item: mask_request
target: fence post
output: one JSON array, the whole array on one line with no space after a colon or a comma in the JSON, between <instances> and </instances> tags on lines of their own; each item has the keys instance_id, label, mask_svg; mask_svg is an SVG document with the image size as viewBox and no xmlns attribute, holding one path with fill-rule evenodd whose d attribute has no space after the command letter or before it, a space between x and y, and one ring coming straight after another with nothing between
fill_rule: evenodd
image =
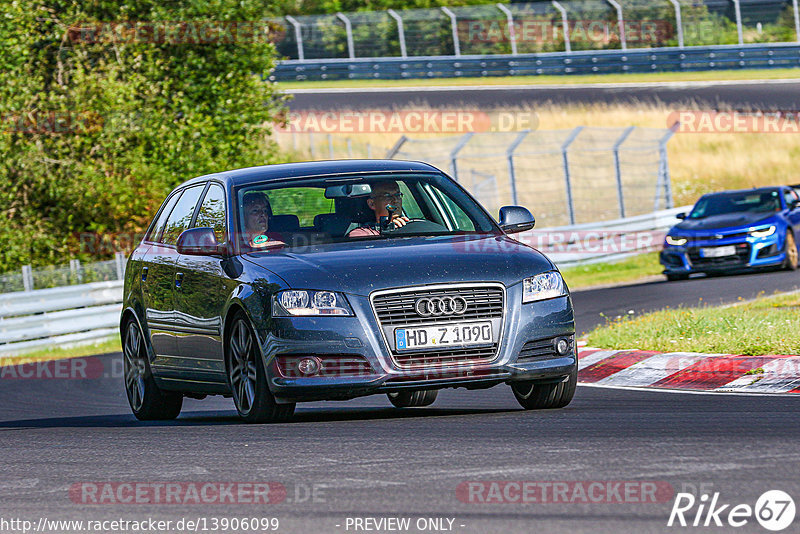
<instances>
[{"instance_id":1,"label":"fence post","mask_svg":"<svg viewBox=\"0 0 800 534\"><path fill-rule=\"evenodd\" d=\"M352 139L348 137L346 140L347 150L347 154L349 159L353 159L352 143Z\"/></svg>"},{"instance_id":2,"label":"fence post","mask_svg":"<svg viewBox=\"0 0 800 534\"><path fill-rule=\"evenodd\" d=\"M397 23L398 36L402 58L407 58L407 52L403 21L400 15L393 9L389 9L387 12Z\"/></svg>"},{"instance_id":3,"label":"fence post","mask_svg":"<svg viewBox=\"0 0 800 534\"><path fill-rule=\"evenodd\" d=\"M469 132L464 135L459 141L456 146L450 154L451 168L451 173L454 180L458 183L457 156L458 154L469 141L475 133Z\"/></svg>"},{"instance_id":4,"label":"fence post","mask_svg":"<svg viewBox=\"0 0 800 534\"><path fill-rule=\"evenodd\" d=\"M668 0L673 4L675 11L677 32L678 38L679 48L684 48L684 38L682 22L682 13L680 4L678 0ZM795 2L798 0L794 0Z\"/></svg>"},{"instance_id":5,"label":"fence post","mask_svg":"<svg viewBox=\"0 0 800 534\"><path fill-rule=\"evenodd\" d=\"M285 16L286 20L292 24L294 28L298 54L298 59L303 62L304 58L304 47L301 28L301 23L291 16Z\"/></svg>"},{"instance_id":6,"label":"fence post","mask_svg":"<svg viewBox=\"0 0 800 534\"><path fill-rule=\"evenodd\" d=\"M121 251L117 251L115 254L115 262L117 277L118 280L124 280L126 257L125 253Z\"/></svg>"},{"instance_id":7,"label":"fence post","mask_svg":"<svg viewBox=\"0 0 800 534\"><path fill-rule=\"evenodd\" d=\"M626 218L625 212L624 195L623 189L621 168L619 156L619 148L633 131L636 127L632 126L624 130L624 131L620 137L615 143L613 147L613 152L617 185L618 199L620 211L620 218Z\"/></svg>"},{"instance_id":8,"label":"fence post","mask_svg":"<svg viewBox=\"0 0 800 534\"><path fill-rule=\"evenodd\" d=\"M316 152L314 138L314 132L309 130L308 135L309 139L310 155L312 160L316 160Z\"/></svg>"},{"instance_id":9,"label":"fence post","mask_svg":"<svg viewBox=\"0 0 800 534\"><path fill-rule=\"evenodd\" d=\"M562 23L564 35L565 50L567 53L571 53L571 46L569 32L569 25L567 12L565 8L556 0L552 0L553 5L561 14Z\"/></svg>"},{"instance_id":10,"label":"fence post","mask_svg":"<svg viewBox=\"0 0 800 534\"><path fill-rule=\"evenodd\" d=\"M366 145L366 149L367 159L373 159L372 152L372 147L370 143L367 143Z\"/></svg>"},{"instance_id":11,"label":"fence post","mask_svg":"<svg viewBox=\"0 0 800 534\"><path fill-rule=\"evenodd\" d=\"M739 45L743 45L743 29L741 12L740 5L740 0L732 0L734 5L736 24L737 25L738 43Z\"/></svg>"},{"instance_id":12,"label":"fence post","mask_svg":"<svg viewBox=\"0 0 800 534\"><path fill-rule=\"evenodd\" d=\"M24 291L28 292L33 290L33 281L32 270L30 265L22 265L22 273L23 285Z\"/></svg>"},{"instance_id":13,"label":"fence post","mask_svg":"<svg viewBox=\"0 0 800 534\"><path fill-rule=\"evenodd\" d=\"M343 22L345 26L349 58L354 60L355 56L353 36L351 23L348 17L341 12L336 14L337 18Z\"/></svg>"},{"instance_id":14,"label":"fence post","mask_svg":"<svg viewBox=\"0 0 800 534\"><path fill-rule=\"evenodd\" d=\"M659 141L659 179L662 183L664 188L665 202L665 210L674 207L671 185L671 179L668 164L668 156L666 144L680 127L680 123L676 121L663 137ZM655 210L658 210L658 192L656 196Z\"/></svg>"},{"instance_id":15,"label":"fence post","mask_svg":"<svg viewBox=\"0 0 800 534\"><path fill-rule=\"evenodd\" d=\"M408 139L404 134L398 140L389 150L386 155L385 159L393 159ZM371 160L371 147L368 143L368 155Z\"/></svg>"},{"instance_id":16,"label":"fence post","mask_svg":"<svg viewBox=\"0 0 800 534\"><path fill-rule=\"evenodd\" d=\"M78 284L82 283L82 277L80 261L77 259L71 259L69 265L70 273L74 282L72 282Z\"/></svg>"},{"instance_id":17,"label":"fence post","mask_svg":"<svg viewBox=\"0 0 800 534\"><path fill-rule=\"evenodd\" d=\"M331 160L335 159L332 134L327 134L329 157Z\"/></svg>"},{"instance_id":18,"label":"fence post","mask_svg":"<svg viewBox=\"0 0 800 534\"><path fill-rule=\"evenodd\" d=\"M440 8L450 19L451 23L451 29L454 46L454 56L461 56L460 43L458 33L457 23L457 19L455 14L451 10L444 6Z\"/></svg>"},{"instance_id":19,"label":"fence post","mask_svg":"<svg viewBox=\"0 0 800 534\"><path fill-rule=\"evenodd\" d=\"M297 152L299 149L299 147L297 134L298 133L293 131L292 134L292 143L294 152Z\"/></svg>"},{"instance_id":20,"label":"fence post","mask_svg":"<svg viewBox=\"0 0 800 534\"><path fill-rule=\"evenodd\" d=\"M516 34L514 26L513 15L511 11L507 7L501 3L497 3L496 5L500 11L506 15L508 28L508 33L511 47L511 51L512 55L517 55L517 43Z\"/></svg>"},{"instance_id":21,"label":"fence post","mask_svg":"<svg viewBox=\"0 0 800 534\"><path fill-rule=\"evenodd\" d=\"M518 136L509 146L506 153L508 162L509 175L511 190L512 204L517 205L519 204L518 199L518 193L516 185L516 178L514 160L514 152L530 132L530 130L523 130Z\"/></svg>"},{"instance_id":22,"label":"fence post","mask_svg":"<svg viewBox=\"0 0 800 534\"><path fill-rule=\"evenodd\" d=\"M567 207L571 225L575 224L574 202L573 201L568 158L568 148L581 132L584 128L582 125L574 129L569 135L561 147L565 182L565 186L567 201Z\"/></svg>"},{"instance_id":23,"label":"fence post","mask_svg":"<svg viewBox=\"0 0 800 534\"><path fill-rule=\"evenodd\" d=\"M620 33L621 49L626 50L627 49L626 34L623 15L622 6L615 0L606 0L611 6L615 8L617 12L618 24Z\"/></svg>"},{"instance_id":24,"label":"fence post","mask_svg":"<svg viewBox=\"0 0 800 534\"><path fill-rule=\"evenodd\" d=\"M795 29L798 43L800 41L800 9L798 6L798 0L792 0L794 16Z\"/></svg>"}]
</instances>

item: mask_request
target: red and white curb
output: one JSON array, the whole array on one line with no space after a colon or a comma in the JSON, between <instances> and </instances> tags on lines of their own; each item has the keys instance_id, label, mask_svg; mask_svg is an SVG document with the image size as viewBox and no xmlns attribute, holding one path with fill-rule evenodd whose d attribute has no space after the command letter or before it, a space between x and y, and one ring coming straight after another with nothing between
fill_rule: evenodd
<instances>
[{"instance_id":1,"label":"red and white curb","mask_svg":"<svg viewBox=\"0 0 800 534\"><path fill-rule=\"evenodd\" d=\"M730 392L765 393L800 393L800 356L792 355L746 356L681 352L668 353L634 350L604 350L585 347L579 349L579 372L578 379L579 383L625 387L642 387Z\"/></svg>"}]
</instances>

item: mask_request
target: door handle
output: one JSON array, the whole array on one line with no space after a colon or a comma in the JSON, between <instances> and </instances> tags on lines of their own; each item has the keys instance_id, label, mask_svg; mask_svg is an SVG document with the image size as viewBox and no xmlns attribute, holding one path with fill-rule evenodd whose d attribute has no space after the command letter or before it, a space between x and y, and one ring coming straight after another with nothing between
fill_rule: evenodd
<instances>
[{"instance_id":1,"label":"door handle","mask_svg":"<svg viewBox=\"0 0 800 534\"><path fill-rule=\"evenodd\" d=\"M184 276L184 273L178 272L175 277L175 284L176 288L180 289L181 287Z\"/></svg>"},{"instance_id":2,"label":"door handle","mask_svg":"<svg viewBox=\"0 0 800 534\"><path fill-rule=\"evenodd\" d=\"M147 278L149 268L146 266L142 268L141 279L142 282L145 282Z\"/></svg>"}]
</instances>

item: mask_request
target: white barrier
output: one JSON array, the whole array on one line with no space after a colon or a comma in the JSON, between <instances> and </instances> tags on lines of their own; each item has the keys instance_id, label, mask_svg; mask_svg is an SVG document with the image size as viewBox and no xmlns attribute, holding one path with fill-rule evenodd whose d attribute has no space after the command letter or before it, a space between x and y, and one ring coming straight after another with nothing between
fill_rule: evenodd
<instances>
[{"instance_id":1,"label":"white barrier","mask_svg":"<svg viewBox=\"0 0 800 534\"><path fill-rule=\"evenodd\" d=\"M0 357L40 348L59 345L66 346L103 340L117 333L123 293L123 281L109 281L24 292L17 292L0 295Z\"/></svg>"},{"instance_id":2,"label":"white barrier","mask_svg":"<svg viewBox=\"0 0 800 534\"><path fill-rule=\"evenodd\" d=\"M660 249L667 230L678 222L676 215L690 210L692 206L683 206L623 219L567 226L537 229L520 234L517 239L542 251L560 267L568 267L606 261L615 261L639 254Z\"/></svg>"}]
</instances>

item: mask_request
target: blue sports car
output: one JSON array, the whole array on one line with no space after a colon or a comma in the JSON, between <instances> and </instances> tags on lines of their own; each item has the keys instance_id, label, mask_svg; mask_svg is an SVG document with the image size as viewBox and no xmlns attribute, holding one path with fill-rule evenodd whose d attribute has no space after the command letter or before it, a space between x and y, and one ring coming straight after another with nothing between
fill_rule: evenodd
<instances>
[{"instance_id":1,"label":"blue sports car","mask_svg":"<svg viewBox=\"0 0 800 534\"><path fill-rule=\"evenodd\" d=\"M689 214L681 214L677 217L683 220L668 231L660 258L667 279L671 281L689 278L689 274L698 272L709 274L780 267L795 270L798 266L797 232L800 228L800 198L794 188L785 186L713 193L702 196L695 205Z\"/></svg>"}]
</instances>

